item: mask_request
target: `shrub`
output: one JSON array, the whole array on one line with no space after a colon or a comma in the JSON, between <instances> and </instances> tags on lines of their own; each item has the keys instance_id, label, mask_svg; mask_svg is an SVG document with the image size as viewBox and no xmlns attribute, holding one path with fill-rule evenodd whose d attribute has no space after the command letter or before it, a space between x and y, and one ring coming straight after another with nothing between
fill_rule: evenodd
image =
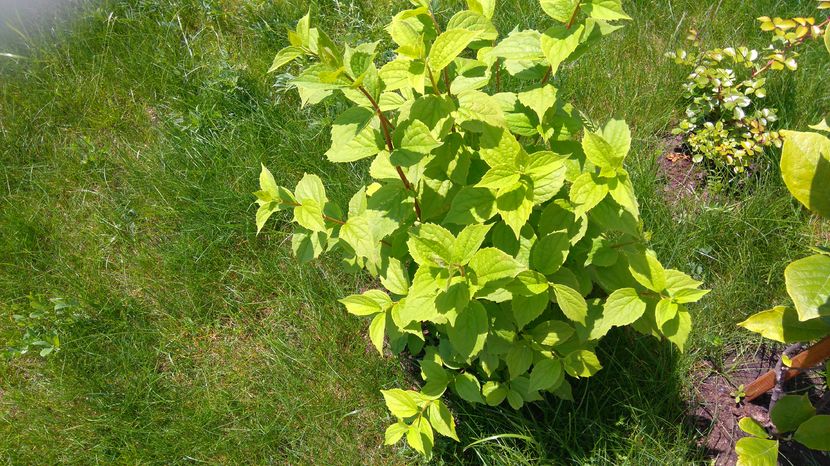
<instances>
[{"instance_id":1,"label":"shrub","mask_svg":"<svg viewBox=\"0 0 830 466\"><path fill-rule=\"evenodd\" d=\"M769 71L796 70L798 53L794 49L808 40L821 38L827 29L828 20L818 23L814 17L789 19L760 17L760 30L773 33L771 44L762 52L742 46L702 50L698 31L692 29L687 37L692 50L679 50L666 54L678 63L693 69L683 86L687 106L683 118L672 133L682 135L692 154L693 162L698 163L708 160L717 168L728 167L736 173L742 172L770 147L780 148L783 141L779 132L771 129L777 119L776 109L761 106L760 101L766 97L766 80L763 76ZM819 1L819 8L830 8L827 1ZM824 39L830 48L830 39Z\"/></svg>"},{"instance_id":2,"label":"shrub","mask_svg":"<svg viewBox=\"0 0 830 466\"><path fill-rule=\"evenodd\" d=\"M376 68L377 43L338 46L305 16L289 34L290 45L275 56L272 72L298 59L305 65L292 81L304 104L316 103L338 91L353 105L334 120L327 160L344 164L370 158L369 174L374 180L351 198L345 211L329 199L320 177L306 173L293 191L280 186L263 165L256 217L259 230L276 211L291 210L296 226L291 245L300 261L312 260L325 251L338 250L348 266L369 271L384 287L341 299L348 313L370 317L369 337L382 356L386 339L392 352L418 356L424 383L420 390L382 390L388 408L397 419L386 431L386 444L394 444L405 435L410 446L429 456L437 433L458 440L453 417L441 398L448 388L466 402L496 406L505 402L516 410L546 392L570 400L572 387L566 377L589 377L602 368L594 349L611 327L630 325L642 333L668 339L682 349L692 324L686 305L703 297L701 283L676 270L665 269L647 245L632 184L623 164L632 143L628 126L617 119L600 126L581 118L548 81L565 60L573 59L628 18L617 0L542 0L542 9L557 22L545 31L515 29L501 42L491 20L495 6L493 0L472 0L442 28L424 0L394 16L387 29L397 47L394 59ZM501 91L502 74L506 72L521 91Z\"/></svg>"}]
</instances>

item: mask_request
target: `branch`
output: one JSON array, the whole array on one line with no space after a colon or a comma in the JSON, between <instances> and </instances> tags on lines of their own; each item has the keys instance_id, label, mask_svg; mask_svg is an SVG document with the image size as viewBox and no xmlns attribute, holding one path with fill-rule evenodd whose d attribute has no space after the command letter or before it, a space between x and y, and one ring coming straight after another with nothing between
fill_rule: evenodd
<instances>
[{"instance_id":1,"label":"branch","mask_svg":"<svg viewBox=\"0 0 830 466\"><path fill-rule=\"evenodd\" d=\"M791 358L801 349L801 345L799 342L788 347L784 350L775 367L775 385L772 391L768 412L772 412L775 405L784 393L784 384L787 380L785 374L788 369L783 363L784 356Z\"/></svg>"},{"instance_id":2,"label":"branch","mask_svg":"<svg viewBox=\"0 0 830 466\"><path fill-rule=\"evenodd\" d=\"M566 26L566 29L571 29L581 8L581 4L582 0L578 0L570 19Z\"/></svg>"},{"instance_id":3,"label":"branch","mask_svg":"<svg viewBox=\"0 0 830 466\"><path fill-rule=\"evenodd\" d=\"M381 110L377 102L362 85L358 88L369 101L379 117L386 144L390 154L394 151L394 147L391 136L390 130L391 124ZM411 183L408 179L400 166L395 166L396 171L406 189L414 193L415 191ZM414 197L414 205L417 217L420 221L421 217L421 209L417 197Z\"/></svg>"}]
</instances>

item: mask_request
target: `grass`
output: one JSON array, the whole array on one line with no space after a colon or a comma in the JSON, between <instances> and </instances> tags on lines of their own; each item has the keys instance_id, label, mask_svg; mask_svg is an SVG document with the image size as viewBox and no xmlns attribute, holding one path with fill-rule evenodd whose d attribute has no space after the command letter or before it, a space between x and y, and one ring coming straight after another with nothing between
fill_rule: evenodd
<instances>
[{"instance_id":1,"label":"grass","mask_svg":"<svg viewBox=\"0 0 830 466\"><path fill-rule=\"evenodd\" d=\"M64 330L62 350L51 358L26 357L0 362L0 461L9 464L101 463L174 463L399 464L418 460L410 449L381 447L383 430L390 421L378 389L411 385L401 360L377 357L364 334L368 322L348 316L334 300L367 284L366 277L343 274L333 257L300 268L292 258L287 224L278 222L256 236L252 198L261 161L290 186L306 171L319 174L341 205L363 180L362 166L333 165L321 158L328 145L328 123L345 107L338 101L300 110L297 96L265 72L276 51L285 44L284 30L306 11L303 2L188 0L180 2L91 2L71 10L54 25L33 23L0 33L0 51L24 56L0 60L0 338L16 333L7 312L31 293L79 299L88 318ZM774 168L755 181L751 193L724 200L671 206L663 200L655 159L679 107L681 71L661 55L679 44L687 27L698 26L708 45L763 44L753 19L763 14L784 15L812 12L813 1L698 2L690 0L626 1L633 23L554 78L561 95L594 118L626 117L636 137L630 167L655 248L666 264L701 276L714 291L693 313L696 325L688 354L625 332L614 332L600 348L606 370L575 386L575 403L550 399L515 413L450 401L460 423L461 444L441 442L435 462L500 464L561 463L665 464L703 461L692 430L684 425L683 403L694 383L692 368L715 351L711 336L720 336L729 347L748 348L758 342L734 326L749 314L784 301L783 267L815 243L828 241L828 225L811 219L789 198ZM771 79L769 101L782 109L782 127L804 128L830 112L829 65L824 52L816 45L802 55L799 72ZM382 26L403 1L315 2L316 19L338 39L385 38ZM499 5L500 31L546 23L534 1L506 0ZM461 2L442 2L438 16L445 19Z\"/></svg>"}]
</instances>

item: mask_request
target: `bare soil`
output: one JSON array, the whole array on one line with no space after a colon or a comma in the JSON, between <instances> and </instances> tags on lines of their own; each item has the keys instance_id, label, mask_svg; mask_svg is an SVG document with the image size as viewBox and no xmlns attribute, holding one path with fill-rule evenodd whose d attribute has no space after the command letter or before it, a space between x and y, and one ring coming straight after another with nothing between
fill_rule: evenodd
<instances>
[{"instance_id":1,"label":"bare soil","mask_svg":"<svg viewBox=\"0 0 830 466\"><path fill-rule=\"evenodd\" d=\"M695 378L700 381L691 396L688 421L699 435L698 445L715 466L736 464L735 443L746 434L738 428L738 421L747 415L771 430L768 409L770 398L769 393L751 402L736 403L734 392L741 385L747 386L759 376L774 368L781 348L763 345L754 354L730 355L724 358L724 363L719 367L709 361L703 362L696 372ZM811 451L794 442L782 441L779 450L779 465L830 465L830 458L827 454ZM815 403L823 394L819 389L823 385L817 376L808 372L788 382L785 388L787 393L808 393Z\"/></svg>"}]
</instances>

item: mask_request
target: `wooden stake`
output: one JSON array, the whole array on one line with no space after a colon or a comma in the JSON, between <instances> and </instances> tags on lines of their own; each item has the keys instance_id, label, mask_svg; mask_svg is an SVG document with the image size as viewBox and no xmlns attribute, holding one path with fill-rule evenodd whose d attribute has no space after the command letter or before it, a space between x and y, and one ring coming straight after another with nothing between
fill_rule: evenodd
<instances>
[{"instance_id":1,"label":"wooden stake","mask_svg":"<svg viewBox=\"0 0 830 466\"><path fill-rule=\"evenodd\" d=\"M785 381L794 377L803 371L819 364L830 356L830 336L823 339L811 347L800 353L792 359L792 365L790 369L786 371L783 377ZM745 401L749 402L763 395L775 386L776 380L775 370L770 371L759 377L751 383L745 389Z\"/></svg>"}]
</instances>

